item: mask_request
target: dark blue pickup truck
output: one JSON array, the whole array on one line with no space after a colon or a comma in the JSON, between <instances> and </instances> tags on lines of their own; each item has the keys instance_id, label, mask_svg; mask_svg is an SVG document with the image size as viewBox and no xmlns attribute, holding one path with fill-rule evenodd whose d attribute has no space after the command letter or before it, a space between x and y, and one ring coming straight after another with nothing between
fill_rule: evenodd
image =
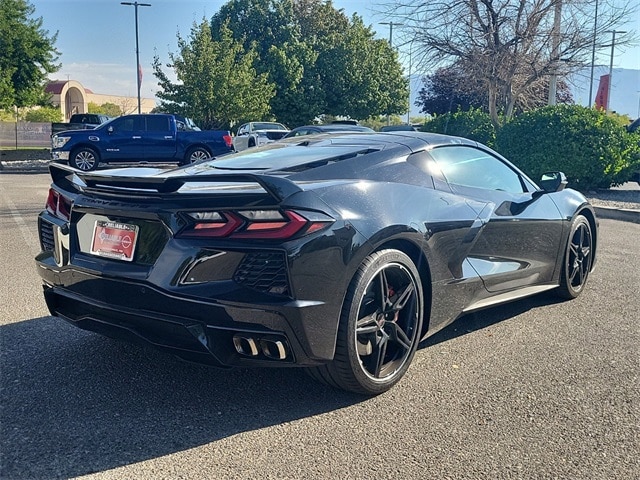
<instances>
[{"instance_id":1,"label":"dark blue pickup truck","mask_svg":"<svg viewBox=\"0 0 640 480\"><path fill-rule=\"evenodd\" d=\"M91 130L75 130L59 132L52 136L52 159L59 161L66 161L73 167L85 171L95 170L100 163L127 162L177 162L181 164L188 164L207 158L219 156L232 151L232 139L229 131L201 131L188 119L176 115L164 114L137 114L118 117Z\"/></svg>"}]
</instances>

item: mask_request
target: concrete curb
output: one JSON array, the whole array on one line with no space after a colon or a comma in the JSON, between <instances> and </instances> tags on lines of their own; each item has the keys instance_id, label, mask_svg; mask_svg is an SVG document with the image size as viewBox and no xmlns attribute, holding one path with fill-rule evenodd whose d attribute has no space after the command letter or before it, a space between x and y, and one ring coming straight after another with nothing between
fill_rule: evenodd
<instances>
[{"instance_id":1,"label":"concrete curb","mask_svg":"<svg viewBox=\"0 0 640 480\"><path fill-rule=\"evenodd\" d=\"M610 219L640 224L640 210L622 209L615 208L611 207L595 206L594 205L594 209L598 218L603 219Z\"/></svg>"}]
</instances>

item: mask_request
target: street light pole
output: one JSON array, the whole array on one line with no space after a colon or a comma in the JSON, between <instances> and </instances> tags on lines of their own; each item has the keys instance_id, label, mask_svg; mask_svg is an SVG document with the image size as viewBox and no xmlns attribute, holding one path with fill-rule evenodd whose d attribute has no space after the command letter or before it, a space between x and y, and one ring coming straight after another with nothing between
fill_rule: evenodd
<instances>
[{"instance_id":1,"label":"street light pole","mask_svg":"<svg viewBox=\"0 0 640 480\"><path fill-rule=\"evenodd\" d=\"M401 23L396 23L392 21L388 22L379 22L380 25L389 25L389 44L391 48L392 49L393 49L393 45L392 41L393 37L393 26L401 26L405 25ZM390 116L391 115L387 114L387 125L391 124L390 123Z\"/></svg>"},{"instance_id":2,"label":"street light pole","mask_svg":"<svg viewBox=\"0 0 640 480\"><path fill-rule=\"evenodd\" d=\"M609 78L607 96L606 106L605 111L610 112L610 102L612 79L613 67L614 53L616 33L624 34L628 32L624 31L619 31L613 30L604 33L612 33L611 54L610 59L609 74Z\"/></svg>"},{"instance_id":3,"label":"street light pole","mask_svg":"<svg viewBox=\"0 0 640 480\"><path fill-rule=\"evenodd\" d=\"M137 84L137 94L138 114L142 113L141 112L141 70L139 56L139 48L138 25L138 6L146 6L150 7L151 4L142 3L134 2L121 2L121 5L134 6L135 12L135 26L136 48L136 62Z\"/></svg>"}]
</instances>

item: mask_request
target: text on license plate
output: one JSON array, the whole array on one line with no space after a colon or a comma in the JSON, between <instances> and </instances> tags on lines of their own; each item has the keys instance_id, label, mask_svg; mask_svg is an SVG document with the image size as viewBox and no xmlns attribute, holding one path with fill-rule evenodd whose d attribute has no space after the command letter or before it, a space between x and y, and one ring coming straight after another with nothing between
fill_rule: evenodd
<instances>
[{"instance_id":1,"label":"text on license plate","mask_svg":"<svg viewBox=\"0 0 640 480\"><path fill-rule=\"evenodd\" d=\"M100 256L129 261L133 260L138 233L138 226L136 225L122 223L109 221L97 220L94 227L91 249L91 253Z\"/></svg>"}]
</instances>

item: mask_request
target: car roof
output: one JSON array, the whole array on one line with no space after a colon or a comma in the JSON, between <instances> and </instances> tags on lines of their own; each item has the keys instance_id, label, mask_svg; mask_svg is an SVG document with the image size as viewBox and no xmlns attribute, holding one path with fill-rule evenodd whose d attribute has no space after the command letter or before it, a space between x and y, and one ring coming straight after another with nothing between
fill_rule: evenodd
<instances>
[{"instance_id":1,"label":"car roof","mask_svg":"<svg viewBox=\"0 0 640 480\"><path fill-rule=\"evenodd\" d=\"M476 145L476 142L470 140L465 138L428 132L408 131L380 132L371 131L364 132L341 130L339 131L323 132L310 135L289 138L279 141L290 143L302 143L313 142L316 146L343 144L348 143L352 144L365 145L373 143L382 144L389 146L396 145L403 145L415 151L424 149L428 145L435 146L453 144L459 144Z\"/></svg>"},{"instance_id":2,"label":"car roof","mask_svg":"<svg viewBox=\"0 0 640 480\"><path fill-rule=\"evenodd\" d=\"M256 171L285 170L311 163L331 159L344 159L383 151L387 151L392 156L408 155L414 152L424 150L430 145L459 144L475 145L477 143L462 138L422 132L365 133L344 132L340 133L323 133L289 138L218 158L214 161L204 162L207 167L221 171Z\"/></svg>"},{"instance_id":3,"label":"car roof","mask_svg":"<svg viewBox=\"0 0 640 480\"><path fill-rule=\"evenodd\" d=\"M297 127L291 131L294 131L308 129L313 129L317 131L331 132L336 131L352 131L373 132L373 130L368 127L358 125L348 124L325 124L321 125L308 125Z\"/></svg>"}]
</instances>

